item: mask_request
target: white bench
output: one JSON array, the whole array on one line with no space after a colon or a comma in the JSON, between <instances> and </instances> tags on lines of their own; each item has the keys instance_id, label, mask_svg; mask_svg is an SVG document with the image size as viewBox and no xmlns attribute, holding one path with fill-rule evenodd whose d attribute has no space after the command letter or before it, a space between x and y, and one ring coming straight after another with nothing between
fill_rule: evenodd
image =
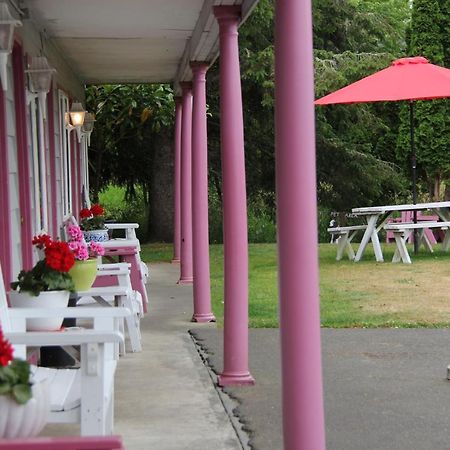
<instances>
[{"instance_id":1,"label":"white bench","mask_svg":"<svg viewBox=\"0 0 450 450\"><path fill-rule=\"evenodd\" d=\"M62 346L80 346L80 369L51 369L32 366L33 379L37 382L47 378L50 406L49 423L79 423L82 435L98 436L111 434L113 429L114 405L114 377L117 361L118 347L123 340L123 336L118 330L118 322L130 316L131 312L125 308L82 308L8 308L1 267L0 265L0 324L5 336L13 344L15 357L26 359L27 347ZM30 332L26 330L27 319L38 318L54 318L59 317L90 319L93 323L93 329Z\"/></svg>"},{"instance_id":2,"label":"white bench","mask_svg":"<svg viewBox=\"0 0 450 450\"><path fill-rule=\"evenodd\" d=\"M356 226L337 227L329 228L326 230L334 236L332 237L337 237L337 255L336 260L341 260L343 256L344 250L346 250L349 258L351 260L355 259L355 254L353 249L351 245L351 242L357 233L359 231L366 230L367 225L354 225Z\"/></svg>"},{"instance_id":3,"label":"white bench","mask_svg":"<svg viewBox=\"0 0 450 450\"><path fill-rule=\"evenodd\" d=\"M445 237L442 246L444 251L447 251L450 245L450 233L448 232L450 228L450 222L442 222L422 221L424 222L410 223L389 223L385 225L384 229L393 232L395 241L397 247L393 257L392 262L401 262L411 264L411 260L407 249L406 244L411 234L416 230L418 231L418 237L419 247L422 243L430 252L434 252L432 246L428 238L425 233L425 229L431 229L435 228L439 229L446 230Z\"/></svg>"}]
</instances>

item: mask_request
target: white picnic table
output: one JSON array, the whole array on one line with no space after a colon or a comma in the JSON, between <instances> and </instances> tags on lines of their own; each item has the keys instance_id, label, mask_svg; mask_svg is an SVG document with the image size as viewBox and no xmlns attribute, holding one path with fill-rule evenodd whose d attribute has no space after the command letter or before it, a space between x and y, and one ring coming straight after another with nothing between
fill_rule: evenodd
<instances>
[{"instance_id":1,"label":"white picnic table","mask_svg":"<svg viewBox=\"0 0 450 450\"><path fill-rule=\"evenodd\" d=\"M391 205L355 208L351 209L353 213L364 217L367 223L367 227L363 236L354 260L355 262L360 261L369 242L372 241L376 260L378 262L383 262L384 260L380 243L378 233L384 226L389 218L394 212L430 210L440 218L443 222L450 222L450 200L443 202L438 202L411 204Z\"/></svg>"}]
</instances>

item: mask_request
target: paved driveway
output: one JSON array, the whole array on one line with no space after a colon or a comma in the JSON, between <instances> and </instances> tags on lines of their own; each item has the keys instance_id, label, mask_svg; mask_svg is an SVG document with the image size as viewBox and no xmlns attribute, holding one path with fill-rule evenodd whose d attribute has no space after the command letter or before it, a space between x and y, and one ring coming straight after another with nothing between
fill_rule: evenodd
<instances>
[{"instance_id":1,"label":"paved driveway","mask_svg":"<svg viewBox=\"0 0 450 450\"><path fill-rule=\"evenodd\" d=\"M327 450L433 450L450 449L450 382L446 380L446 368L450 361L450 330L409 329L322 329L327 444ZM264 329L251 329L250 334L250 369L257 382L255 387L226 388L241 403L236 411L246 423L252 435L251 443L256 450L282 450L278 330ZM222 367L222 331L213 329L203 330L196 329L193 333L210 354L210 361L215 369L220 371Z\"/></svg>"}]
</instances>

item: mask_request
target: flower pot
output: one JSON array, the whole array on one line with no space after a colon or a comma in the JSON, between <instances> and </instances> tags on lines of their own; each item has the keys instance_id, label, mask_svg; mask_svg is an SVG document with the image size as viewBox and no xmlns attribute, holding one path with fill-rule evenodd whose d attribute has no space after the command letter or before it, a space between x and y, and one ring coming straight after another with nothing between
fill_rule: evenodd
<instances>
[{"instance_id":1,"label":"flower pot","mask_svg":"<svg viewBox=\"0 0 450 450\"><path fill-rule=\"evenodd\" d=\"M71 276L75 286L75 291L84 291L89 290L92 286L95 280L97 273L97 260L94 258L81 261L76 261L73 267L68 272Z\"/></svg>"},{"instance_id":2,"label":"flower pot","mask_svg":"<svg viewBox=\"0 0 450 450\"><path fill-rule=\"evenodd\" d=\"M50 408L47 384L47 380L42 380L32 385L32 397L27 403L20 405L10 395L0 395L0 438L4 439L21 438L26 438L36 436L43 428L46 424Z\"/></svg>"},{"instance_id":3,"label":"flower pot","mask_svg":"<svg viewBox=\"0 0 450 450\"><path fill-rule=\"evenodd\" d=\"M11 291L9 296L11 305L12 307L23 308L43 308L50 309L67 307L69 299L70 293L69 291L47 291L41 292L38 296L34 296L27 292ZM41 318L37 319L27 319L27 331L54 331L60 329L64 318Z\"/></svg>"},{"instance_id":4,"label":"flower pot","mask_svg":"<svg viewBox=\"0 0 450 450\"><path fill-rule=\"evenodd\" d=\"M104 229L102 230L97 230L83 231L85 241L88 242L92 242L90 241L97 242L104 242L108 240L109 238L108 234L108 230Z\"/></svg>"}]
</instances>

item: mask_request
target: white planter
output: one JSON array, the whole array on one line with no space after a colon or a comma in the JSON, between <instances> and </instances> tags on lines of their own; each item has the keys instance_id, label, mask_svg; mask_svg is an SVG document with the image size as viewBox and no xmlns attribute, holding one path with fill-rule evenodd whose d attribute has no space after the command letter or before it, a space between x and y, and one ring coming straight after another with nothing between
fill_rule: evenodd
<instances>
[{"instance_id":1,"label":"white planter","mask_svg":"<svg viewBox=\"0 0 450 450\"><path fill-rule=\"evenodd\" d=\"M97 230L83 231L85 241L88 242L104 242L108 240L109 240L109 236L107 228L102 230Z\"/></svg>"},{"instance_id":2,"label":"white planter","mask_svg":"<svg viewBox=\"0 0 450 450\"><path fill-rule=\"evenodd\" d=\"M43 308L50 309L67 307L69 299L70 293L69 291L50 291L42 292L37 296L30 295L28 292L24 292L10 291L10 302L12 307L16 308ZM53 318L31 319L27 319L27 331L54 331L60 329L64 318Z\"/></svg>"},{"instance_id":3,"label":"white planter","mask_svg":"<svg viewBox=\"0 0 450 450\"><path fill-rule=\"evenodd\" d=\"M32 385L32 397L28 402L23 405L18 404L13 398L8 395L0 395L0 438L10 439L15 438L24 438L36 436L46 424L50 408L49 397L46 379Z\"/></svg>"}]
</instances>

